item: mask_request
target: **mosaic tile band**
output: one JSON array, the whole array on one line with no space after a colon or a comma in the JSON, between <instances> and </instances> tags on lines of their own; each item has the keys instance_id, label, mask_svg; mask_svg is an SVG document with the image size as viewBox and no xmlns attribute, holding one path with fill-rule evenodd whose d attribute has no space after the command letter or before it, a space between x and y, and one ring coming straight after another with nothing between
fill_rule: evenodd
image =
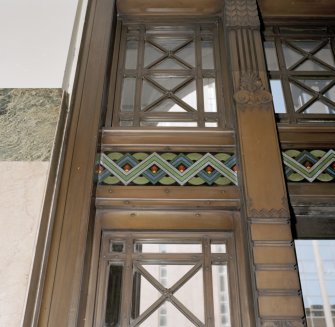
<instances>
[{"instance_id":1,"label":"mosaic tile band","mask_svg":"<svg viewBox=\"0 0 335 327\"><path fill-rule=\"evenodd\" d=\"M289 182L317 182L331 182L335 180L335 151L331 149L327 151L321 150L288 150L283 152L283 160L285 167L285 173L286 177Z\"/></svg>"},{"instance_id":2,"label":"mosaic tile band","mask_svg":"<svg viewBox=\"0 0 335 327\"><path fill-rule=\"evenodd\" d=\"M97 168L99 183L113 185L127 185L131 184L140 185L208 185L237 185L236 159L235 155L227 153L219 153L215 154L205 153L177 153L122 153L115 152L111 153L103 153L99 155L100 159Z\"/></svg>"},{"instance_id":3,"label":"mosaic tile band","mask_svg":"<svg viewBox=\"0 0 335 327\"><path fill-rule=\"evenodd\" d=\"M237 185L237 171L236 158L235 154L227 153L218 153L214 154L206 153L126 153L112 152L98 154L97 165L98 180L99 184L116 185L195 185L216 185L220 186L231 185ZM326 183L335 181L335 151L331 149L327 151L321 150L289 150L282 152L286 178L288 182L319 182Z\"/></svg>"}]
</instances>

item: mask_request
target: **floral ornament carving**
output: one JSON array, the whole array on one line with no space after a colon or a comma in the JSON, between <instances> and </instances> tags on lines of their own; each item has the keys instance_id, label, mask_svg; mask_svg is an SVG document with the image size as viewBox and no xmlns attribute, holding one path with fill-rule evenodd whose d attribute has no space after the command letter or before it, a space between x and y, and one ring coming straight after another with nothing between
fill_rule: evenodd
<instances>
[{"instance_id":1,"label":"floral ornament carving","mask_svg":"<svg viewBox=\"0 0 335 327\"><path fill-rule=\"evenodd\" d=\"M270 92L266 91L264 87L262 82L257 73L253 72L247 72L242 75L240 82L240 90L235 93L234 98L237 103L244 104L263 104L268 103L272 101L272 96Z\"/></svg>"}]
</instances>

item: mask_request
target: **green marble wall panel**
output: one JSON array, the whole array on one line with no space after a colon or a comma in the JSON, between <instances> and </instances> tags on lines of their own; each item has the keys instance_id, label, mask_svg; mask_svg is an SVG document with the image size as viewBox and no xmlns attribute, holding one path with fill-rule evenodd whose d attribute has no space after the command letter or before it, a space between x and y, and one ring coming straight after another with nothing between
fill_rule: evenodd
<instances>
[{"instance_id":1,"label":"green marble wall panel","mask_svg":"<svg viewBox=\"0 0 335 327\"><path fill-rule=\"evenodd\" d=\"M0 161L49 161L60 111L62 89L11 89L0 89Z\"/></svg>"}]
</instances>

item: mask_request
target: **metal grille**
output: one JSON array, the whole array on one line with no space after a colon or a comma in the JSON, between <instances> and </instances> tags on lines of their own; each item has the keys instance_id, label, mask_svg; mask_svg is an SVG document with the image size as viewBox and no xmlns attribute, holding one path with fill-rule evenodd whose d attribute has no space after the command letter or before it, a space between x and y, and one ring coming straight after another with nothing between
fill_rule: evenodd
<instances>
[{"instance_id":1,"label":"metal grille","mask_svg":"<svg viewBox=\"0 0 335 327\"><path fill-rule=\"evenodd\" d=\"M229 292L234 292L235 268L232 233L209 233L205 235L200 233L142 233L104 232L102 239L102 249L100 262L99 289L104 298L97 310L96 326L151 326L210 326L231 327Z\"/></svg>"},{"instance_id":2,"label":"metal grille","mask_svg":"<svg viewBox=\"0 0 335 327\"><path fill-rule=\"evenodd\" d=\"M280 122L285 122L296 123L300 121L335 121L335 71L334 48L334 30L331 28L287 28L277 26L270 28L265 31L265 39L264 46L269 74L271 88L274 100L275 111L279 116Z\"/></svg>"},{"instance_id":3,"label":"metal grille","mask_svg":"<svg viewBox=\"0 0 335 327\"><path fill-rule=\"evenodd\" d=\"M107 108L114 113L106 115L108 120L112 115L112 127L144 127L148 128L177 127L189 127L214 128L223 126L221 115L223 111L222 91L222 79L218 70L219 64L218 28L216 23L211 23L181 26L173 25L166 25L128 24L124 23L121 28L120 47L118 51L117 78L114 105ZM111 123L106 121L106 127Z\"/></svg>"}]
</instances>

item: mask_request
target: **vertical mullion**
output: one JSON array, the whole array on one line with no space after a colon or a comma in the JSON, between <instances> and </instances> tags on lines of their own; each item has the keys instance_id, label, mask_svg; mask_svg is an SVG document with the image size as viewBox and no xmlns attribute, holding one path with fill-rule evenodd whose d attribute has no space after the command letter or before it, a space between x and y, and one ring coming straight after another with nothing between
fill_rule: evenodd
<instances>
[{"instance_id":1,"label":"vertical mullion","mask_svg":"<svg viewBox=\"0 0 335 327\"><path fill-rule=\"evenodd\" d=\"M202 241L203 253L203 269L204 287L205 321L205 327L214 327L214 311L213 296L212 269L210 239L208 236L204 236Z\"/></svg>"},{"instance_id":2,"label":"vertical mullion","mask_svg":"<svg viewBox=\"0 0 335 327\"><path fill-rule=\"evenodd\" d=\"M119 55L121 54L125 54L126 43L126 39L127 27L122 26L122 22L119 21L117 24L117 38L114 49L112 68L111 76L110 81L110 88L108 97L108 101L106 119L105 126L108 127L112 126L119 125L120 108L122 88L124 76L124 67L125 55Z\"/></svg>"},{"instance_id":3,"label":"vertical mullion","mask_svg":"<svg viewBox=\"0 0 335 327\"><path fill-rule=\"evenodd\" d=\"M117 110L117 106L114 105L115 101L116 92L116 88L119 82L120 84L119 78L117 78L117 70L120 54L120 47L122 27L122 24L118 19L116 27L116 33L113 53L112 57L112 61L109 87L107 103L107 109L105 121L105 127L111 127L112 123L112 118L114 115L118 115L119 110Z\"/></svg>"},{"instance_id":4,"label":"vertical mullion","mask_svg":"<svg viewBox=\"0 0 335 327\"><path fill-rule=\"evenodd\" d=\"M290 123L295 123L296 121L297 120L293 117L295 116L294 105L292 99L291 91L289 83L288 74L285 61L282 44L281 40L282 40L281 36L279 33L278 28L276 28L275 33L275 45L277 52L279 68L281 83L282 81L282 87L283 91L284 99L286 106L288 118Z\"/></svg>"},{"instance_id":5,"label":"vertical mullion","mask_svg":"<svg viewBox=\"0 0 335 327\"><path fill-rule=\"evenodd\" d=\"M141 100L142 87L143 79L144 58L145 40L145 27L141 25L139 39L138 53L137 64L137 68L135 92L134 111L133 126L136 127L140 127Z\"/></svg>"},{"instance_id":6,"label":"vertical mullion","mask_svg":"<svg viewBox=\"0 0 335 327\"><path fill-rule=\"evenodd\" d=\"M94 326L101 326L103 323L105 319L106 311L106 306L108 294L107 293L107 288L109 280L109 272L110 266L106 260L101 257L99 261L99 269L103 272L99 274L98 279L97 295L96 308L96 313L94 319Z\"/></svg>"},{"instance_id":7,"label":"vertical mullion","mask_svg":"<svg viewBox=\"0 0 335 327\"><path fill-rule=\"evenodd\" d=\"M130 323L130 319L132 300L132 286L133 266L132 262L133 246L133 238L130 234L126 239L126 259L124 267L125 273L124 272L122 291L121 307L120 318L121 316L120 322L121 320L120 327L129 327Z\"/></svg>"},{"instance_id":8,"label":"vertical mullion","mask_svg":"<svg viewBox=\"0 0 335 327\"><path fill-rule=\"evenodd\" d=\"M228 290L229 306L230 315L231 321L231 326L237 327L242 325L241 318L238 310L233 310L240 307L240 299L238 295L239 293L238 285L237 266L236 259L235 242L233 238L229 238L227 241L227 251L229 258L227 265Z\"/></svg>"},{"instance_id":9,"label":"vertical mullion","mask_svg":"<svg viewBox=\"0 0 335 327\"><path fill-rule=\"evenodd\" d=\"M202 55L200 27L198 24L195 29L195 40L194 38L195 46L195 53L196 61L195 74L196 84L197 104L197 117L198 127L205 127L204 103L203 85L202 66Z\"/></svg>"},{"instance_id":10,"label":"vertical mullion","mask_svg":"<svg viewBox=\"0 0 335 327\"><path fill-rule=\"evenodd\" d=\"M214 65L216 92L217 116L218 116L218 127L226 127L230 123L227 123L231 121L229 113L226 109L224 105L224 100L225 98L223 92L224 88L224 84L223 77L221 73L221 67L226 67L224 64L226 62L224 57L223 50L220 54L220 47L219 32L220 34L220 38L223 37L223 31L219 31L216 25L213 34L214 63ZM224 65L220 66L220 60Z\"/></svg>"}]
</instances>

